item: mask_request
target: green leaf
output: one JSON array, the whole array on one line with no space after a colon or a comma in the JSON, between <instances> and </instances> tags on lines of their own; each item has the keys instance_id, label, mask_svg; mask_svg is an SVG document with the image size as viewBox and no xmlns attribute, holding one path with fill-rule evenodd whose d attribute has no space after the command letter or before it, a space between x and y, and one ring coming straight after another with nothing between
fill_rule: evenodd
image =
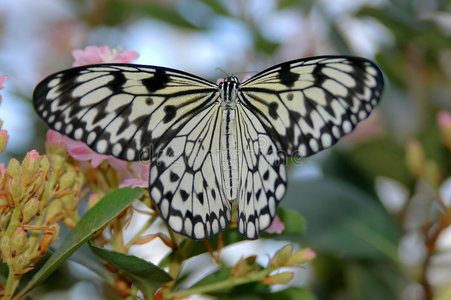
<instances>
[{"instance_id":1,"label":"green leaf","mask_svg":"<svg viewBox=\"0 0 451 300\"><path fill-rule=\"evenodd\" d=\"M64 239L59 247L39 271L35 275L22 291L17 295L15 299L19 299L25 295L45 279L53 272L73 253L84 243L92 237L97 231L101 229L143 194L145 190L138 188L133 189L126 186L126 188L118 189L112 192L103 198L83 216L74 228Z\"/></svg>"},{"instance_id":2,"label":"green leaf","mask_svg":"<svg viewBox=\"0 0 451 300\"><path fill-rule=\"evenodd\" d=\"M292 287L273 293L270 294L265 297L264 296L264 300L279 300L283 299L304 300L316 300L317 298L312 292L304 288L296 287Z\"/></svg>"},{"instance_id":3,"label":"green leaf","mask_svg":"<svg viewBox=\"0 0 451 300\"><path fill-rule=\"evenodd\" d=\"M313 248L337 255L364 258L390 258L395 261L397 260L398 229L391 218L374 197L353 185L335 178L325 178L314 180L295 181L290 183L284 205L297 210L305 217L308 225L305 234L298 239L307 243Z\"/></svg>"},{"instance_id":4,"label":"green leaf","mask_svg":"<svg viewBox=\"0 0 451 300\"><path fill-rule=\"evenodd\" d=\"M283 232L283 234L297 234L301 235L304 234L305 226L305 219L300 215L298 211L290 209L287 209L283 207L279 207L277 211L277 214L280 219L284 224L285 228Z\"/></svg>"},{"instance_id":5,"label":"green leaf","mask_svg":"<svg viewBox=\"0 0 451 300\"><path fill-rule=\"evenodd\" d=\"M229 279L231 275L231 272L232 268L230 267L222 267L222 268L212 273L205 277L200 280L195 284L192 286L195 287L204 286L223 281ZM229 290L233 287L229 287L228 290ZM224 290L221 291L224 292Z\"/></svg>"},{"instance_id":6,"label":"green leaf","mask_svg":"<svg viewBox=\"0 0 451 300\"><path fill-rule=\"evenodd\" d=\"M146 299L152 299L154 293L156 289L165 283L174 280L168 273L151 263L138 257L132 255L128 255L96 246L96 245L91 242L88 243L92 251L101 258L120 270L131 279L131 280L140 290L145 295Z\"/></svg>"}]
</instances>

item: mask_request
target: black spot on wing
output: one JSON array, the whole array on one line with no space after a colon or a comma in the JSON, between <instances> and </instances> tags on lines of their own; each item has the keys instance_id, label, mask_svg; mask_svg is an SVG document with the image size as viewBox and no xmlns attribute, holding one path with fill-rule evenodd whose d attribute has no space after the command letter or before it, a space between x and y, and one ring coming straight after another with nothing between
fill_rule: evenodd
<instances>
[{"instance_id":1,"label":"black spot on wing","mask_svg":"<svg viewBox=\"0 0 451 300\"><path fill-rule=\"evenodd\" d=\"M109 89L111 90L113 94L117 94L123 92L123 85L127 80L124 74L120 71L115 71L110 74L113 76L113 80L107 84Z\"/></svg>"},{"instance_id":2,"label":"black spot on wing","mask_svg":"<svg viewBox=\"0 0 451 300\"><path fill-rule=\"evenodd\" d=\"M275 120L278 118L277 110L278 106L278 103L276 102L271 102L268 106L268 111L270 116Z\"/></svg>"},{"instance_id":3,"label":"black spot on wing","mask_svg":"<svg viewBox=\"0 0 451 300\"><path fill-rule=\"evenodd\" d=\"M180 190L180 194L182 198L183 201L185 201L189 198L189 194L184 190Z\"/></svg>"},{"instance_id":4,"label":"black spot on wing","mask_svg":"<svg viewBox=\"0 0 451 300\"><path fill-rule=\"evenodd\" d=\"M171 171L170 174L170 178L171 182L175 182L179 180L180 177L175 173Z\"/></svg>"},{"instance_id":5,"label":"black spot on wing","mask_svg":"<svg viewBox=\"0 0 451 300\"><path fill-rule=\"evenodd\" d=\"M164 109L165 115L163 121L165 123L167 123L174 119L176 115L176 107L172 105L168 105L164 107Z\"/></svg>"},{"instance_id":6,"label":"black spot on wing","mask_svg":"<svg viewBox=\"0 0 451 300\"><path fill-rule=\"evenodd\" d=\"M295 85L294 84L298 79L300 75L292 72L291 71L290 63L283 63L285 64L281 64L279 74L278 72L278 77L281 83L286 86L286 87L291 88Z\"/></svg>"},{"instance_id":7,"label":"black spot on wing","mask_svg":"<svg viewBox=\"0 0 451 300\"><path fill-rule=\"evenodd\" d=\"M163 69L156 69L156 70L153 76L142 80L142 83L150 93L160 90L166 87L168 82L169 82L169 77Z\"/></svg>"}]
</instances>

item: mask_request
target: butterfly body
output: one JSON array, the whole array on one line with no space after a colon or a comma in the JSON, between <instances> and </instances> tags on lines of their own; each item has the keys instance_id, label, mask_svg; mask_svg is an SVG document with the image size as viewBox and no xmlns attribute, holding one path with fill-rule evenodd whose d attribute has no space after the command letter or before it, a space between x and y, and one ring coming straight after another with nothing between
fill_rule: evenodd
<instances>
[{"instance_id":1,"label":"butterfly body","mask_svg":"<svg viewBox=\"0 0 451 300\"><path fill-rule=\"evenodd\" d=\"M85 142L95 151L129 161L150 160L149 191L151 198L157 205L163 218L174 231L196 239L205 239L224 230L231 221L231 200L238 203L237 229L247 238L254 239L270 225L276 213L277 206L285 195L287 184L286 158L290 156L305 157L330 147L343 136L351 132L358 123L367 117L380 99L383 86L383 77L378 67L369 60L353 57L323 56L290 61L271 67L240 83L236 77L230 76L218 85L188 73L163 67L123 64L107 64L78 67L51 75L40 83L34 91L33 100L36 111L50 127L72 138Z\"/></svg>"},{"instance_id":2,"label":"butterfly body","mask_svg":"<svg viewBox=\"0 0 451 300\"><path fill-rule=\"evenodd\" d=\"M222 110L222 123L223 123L221 135L221 167L223 190L226 199L231 200L236 200L239 186L238 161L237 145L236 134L234 130L236 118L235 117L235 112L237 101L237 93L239 81L234 75L226 78L220 85L220 103Z\"/></svg>"}]
</instances>

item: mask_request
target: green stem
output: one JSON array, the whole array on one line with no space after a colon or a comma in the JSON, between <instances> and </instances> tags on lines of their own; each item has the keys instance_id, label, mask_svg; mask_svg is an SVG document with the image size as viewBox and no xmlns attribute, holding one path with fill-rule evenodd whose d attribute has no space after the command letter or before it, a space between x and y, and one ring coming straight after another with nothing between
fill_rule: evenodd
<instances>
[{"instance_id":1,"label":"green stem","mask_svg":"<svg viewBox=\"0 0 451 300\"><path fill-rule=\"evenodd\" d=\"M194 294L203 294L217 291L252 282L260 281L266 277L272 272L274 271L274 268L268 268L254 274L250 274L245 277L231 277L225 280L206 285L195 287L185 290L181 291L171 292L166 295L166 298L169 299L188 296Z\"/></svg>"},{"instance_id":2,"label":"green stem","mask_svg":"<svg viewBox=\"0 0 451 300\"><path fill-rule=\"evenodd\" d=\"M21 277L22 276L15 276L12 264L8 264L9 271L7 280L6 284L4 288L2 300L7 300L11 299L20 281Z\"/></svg>"},{"instance_id":3,"label":"green stem","mask_svg":"<svg viewBox=\"0 0 451 300\"><path fill-rule=\"evenodd\" d=\"M128 249L134 244L149 227L153 224L156 219L156 217L151 217L142 227L130 240L126 245L125 247Z\"/></svg>"}]
</instances>

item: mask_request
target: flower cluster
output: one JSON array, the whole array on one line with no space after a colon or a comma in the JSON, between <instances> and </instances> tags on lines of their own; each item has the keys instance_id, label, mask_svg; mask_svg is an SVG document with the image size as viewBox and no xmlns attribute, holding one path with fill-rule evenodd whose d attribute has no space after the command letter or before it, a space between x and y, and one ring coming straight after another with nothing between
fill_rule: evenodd
<instances>
[{"instance_id":1,"label":"flower cluster","mask_svg":"<svg viewBox=\"0 0 451 300\"><path fill-rule=\"evenodd\" d=\"M56 144L49 144L47 148L47 155L41 155L35 150L28 152L21 163L15 159L11 159L7 166L0 164L0 251L3 262L8 266L9 272L8 280L4 290L5 299L12 295L17 286L22 275L31 270L33 266L47 251L50 245L57 239L60 228L58 222L62 221L71 229L79 219L77 211L78 202L82 196L81 190L84 180L82 175L78 172L64 148L60 147ZM0 130L0 152L4 150L9 137L5 130Z\"/></svg>"}]
</instances>

